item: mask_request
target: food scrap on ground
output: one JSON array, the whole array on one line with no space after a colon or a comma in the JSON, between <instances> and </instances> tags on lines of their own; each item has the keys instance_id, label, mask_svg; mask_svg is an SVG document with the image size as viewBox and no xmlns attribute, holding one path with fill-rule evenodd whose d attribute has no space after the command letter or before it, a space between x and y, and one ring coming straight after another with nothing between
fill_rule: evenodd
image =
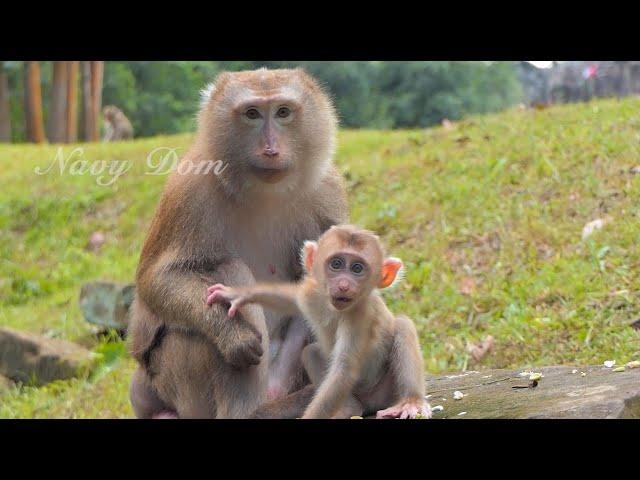
<instances>
[{"instance_id":1,"label":"food scrap on ground","mask_svg":"<svg viewBox=\"0 0 640 480\"><path fill-rule=\"evenodd\" d=\"M493 348L494 344L494 340L493 336L489 335L481 342L477 344L467 344L467 350L468 352L477 363Z\"/></svg>"}]
</instances>

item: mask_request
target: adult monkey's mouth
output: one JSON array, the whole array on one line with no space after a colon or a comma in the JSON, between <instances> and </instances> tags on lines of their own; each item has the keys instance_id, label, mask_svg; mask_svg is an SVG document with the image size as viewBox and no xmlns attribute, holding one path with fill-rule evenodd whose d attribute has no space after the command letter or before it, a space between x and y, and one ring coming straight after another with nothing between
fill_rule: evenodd
<instances>
[{"instance_id":1,"label":"adult monkey's mouth","mask_svg":"<svg viewBox=\"0 0 640 480\"><path fill-rule=\"evenodd\" d=\"M254 175L264 182L267 183L276 183L278 182L288 175L290 168L287 166L276 168L268 168L252 165L251 169Z\"/></svg>"}]
</instances>

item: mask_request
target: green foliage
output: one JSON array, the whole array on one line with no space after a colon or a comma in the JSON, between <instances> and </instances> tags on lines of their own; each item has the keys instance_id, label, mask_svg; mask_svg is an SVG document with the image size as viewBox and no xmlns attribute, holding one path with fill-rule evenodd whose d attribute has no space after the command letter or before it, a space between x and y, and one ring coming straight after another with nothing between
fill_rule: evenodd
<instances>
[{"instance_id":1,"label":"green foliage","mask_svg":"<svg viewBox=\"0 0 640 480\"><path fill-rule=\"evenodd\" d=\"M474 113L482 113L501 110L518 102L522 96L514 62L442 62L314 61L296 62L275 61L269 62L232 61L214 62L192 61L105 61L103 105L113 104L121 108L131 120L137 137L193 131L199 100L199 92L223 70L240 70L264 67L285 68L303 67L327 86L335 100L343 127L371 128L424 127L439 123L445 118L452 120ZM9 75L12 98L12 119L14 142L25 141L22 74L21 62L5 62ZM48 117L52 62L40 62L42 71L43 101L45 124Z\"/></svg>"},{"instance_id":2,"label":"green foliage","mask_svg":"<svg viewBox=\"0 0 640 480\"><path fill-rule=\"evenodd\" d=\"M471 117L445 128L398 131L366 130L340 132L337 162L347 181L352 221L380 233L389 252L406 260L406 280L384 294L392 310L412 316L420 333L426 368L431 373L489 367L530 367L553 364L599 364L611 358L621 363L640 359L640 334L629 325L640 316L640 253L636 245L639 232L640 177L629 170L639 162L640 99L625 99L562 106L543 110L512 110L496 115ZM21 387L3 395L0 401L0 417L131 417L126 390L135 365L121 342L96 339L78 309L78 292L83 282L98 279L130 281L134 275L140 249L166 178L145 175L144 158L156 146L175 147L182 153L192 140L191 134L118 143L84 145L86 160L131 159L135 166L111 187L99 187L91 176L33 175L35 166L48 166L57 149L50 146L5 146L0 151L0 324L82 342L102 355L100 367L90 376L41 388ZM478 341L489 334L495 338L495 349L478 365L471 363L465 344ZM611 221L585 241L580 239L584 223L607 216ZM91 232L103 230L107 239L101 250L93 253L85 247ZM462 285L471 281L474 287L465 293Z\"/></svg>"}]
</instances>

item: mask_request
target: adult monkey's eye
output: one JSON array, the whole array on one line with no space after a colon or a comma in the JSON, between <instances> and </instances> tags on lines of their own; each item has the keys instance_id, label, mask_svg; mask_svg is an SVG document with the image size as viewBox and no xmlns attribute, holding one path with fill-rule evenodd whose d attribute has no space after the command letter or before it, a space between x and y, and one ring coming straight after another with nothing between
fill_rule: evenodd
<instances>
[{"instance_id":1,"label":"adult monkey's eye","mask_svg":"<svg viewBox=\"0 0 640 480\"><path fill-rule=\"evenodd\" d=\"M330 265L331 269L335 270L339 270L343 267L344 263L343 259L338 257L335 258L330 261Z\"/></svg>"},{"instance_id":2,"label":"adult monkey's eye","mask_svg":"<svg viewBox=\"0 0 640 480\"><path fill-rule=\"evenodd\" d=\"M276 114L279 118L286 118L290 115L291 111L288 107L287 107L284 106L279 108Z\"/></svg>"},{"instance_id":3,"label":"adult monkey's eye","mask_svg":"<svg viewBox=\"0 0 640 480\"><path fill-rule=\"evenodd\" d=\"M351 271L355 274L361 274L364 270L364 265L360 263L353 263L351 266Z\"/></svg>"},{"instance_id":4,"label":"adult monkey's eye","mask_svg":"<svg viewBox=\"0 0 640 480\"><path fill-rule=\"evenodd\" d=\"M245 113L245 115L247 118L252 120L255 119L261 118L261 116L259 112L256 108L249 108Z\"/></svg>"}]
</instances>

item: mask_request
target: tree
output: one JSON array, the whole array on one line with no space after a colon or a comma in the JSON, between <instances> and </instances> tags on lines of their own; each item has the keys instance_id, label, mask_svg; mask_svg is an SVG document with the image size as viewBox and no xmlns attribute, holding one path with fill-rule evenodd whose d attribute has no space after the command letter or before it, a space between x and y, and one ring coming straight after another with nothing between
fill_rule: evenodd
<instances>
[{"instance_id":1,"label":"tree","mask_svg":"<svg viewBox=\"0 0 640 480\"><path fill-rule=\"evenodd\" d=\"M99 134L99 117L101 108L102 90L104 62L100 61L85 62L81 62L82 80L83 122L82 120L84 141L98 141L100 137Z\"/></svg>"},{"instance_id":2,"label":"tree","mask_svg":"<svg viewBox=\"0 0 640 480\"><path fill-rule=\"evenodd\" d=\"M102 88L103 82L104 62L102 61L93 61L91 64L91 92L92 110L94 117L92 124L93 129L91 133L91 141L98 141L100 137L100 124L99 120L101 112L102 98Z\"/></svg>"},{"instance_id":3,"label":"tree","mask_svg":"<svg viewBox=\"0 0 640 480\"><path fill-rule=\"evenodd\" d=\"M50 142L55 143L62 143L66 141L67 137L67 100L68 78L68 62L62 61L55 61L53 64L53 75L48 129Z\"/></svg>"},{"instance_id":4,"label":"tree","mask_svg":"<svg viewBox=\"0 0 640 480\"><path fill-rule=\"evenodd\" d=\"M27 61L24 65L24 91L27 140L36 143L42 143L46 141L43 118L42 101L42 97L40 81L40 69L38 61Z\"/></svg>"},{"instance_id":5,"label":"tree","mask_svg":"<svg viewBox=\"0 0 640 480\"><path fill-rule=\"evenodd\" d=\"M67 131L66 142L77 142L78 124L77 126L78 118L77 112L78 108L77 102L78 92L78 77L79 61L70 61L66 63L68 68L67 77L67 86L66 91L67 99L67 120L66 118Z\"/></svg>"},{"instance_id":6,"label":"tree","mask_svg":"<svg viewBox=\"0 0 640 480\"><path fill-rule=\"evenodd\" d=\"M10 106L10 95L8 78L8 74L4 68L4 62L0 62L0 142L11 142L11 129Z\"/></svg>"}]
</instances>

